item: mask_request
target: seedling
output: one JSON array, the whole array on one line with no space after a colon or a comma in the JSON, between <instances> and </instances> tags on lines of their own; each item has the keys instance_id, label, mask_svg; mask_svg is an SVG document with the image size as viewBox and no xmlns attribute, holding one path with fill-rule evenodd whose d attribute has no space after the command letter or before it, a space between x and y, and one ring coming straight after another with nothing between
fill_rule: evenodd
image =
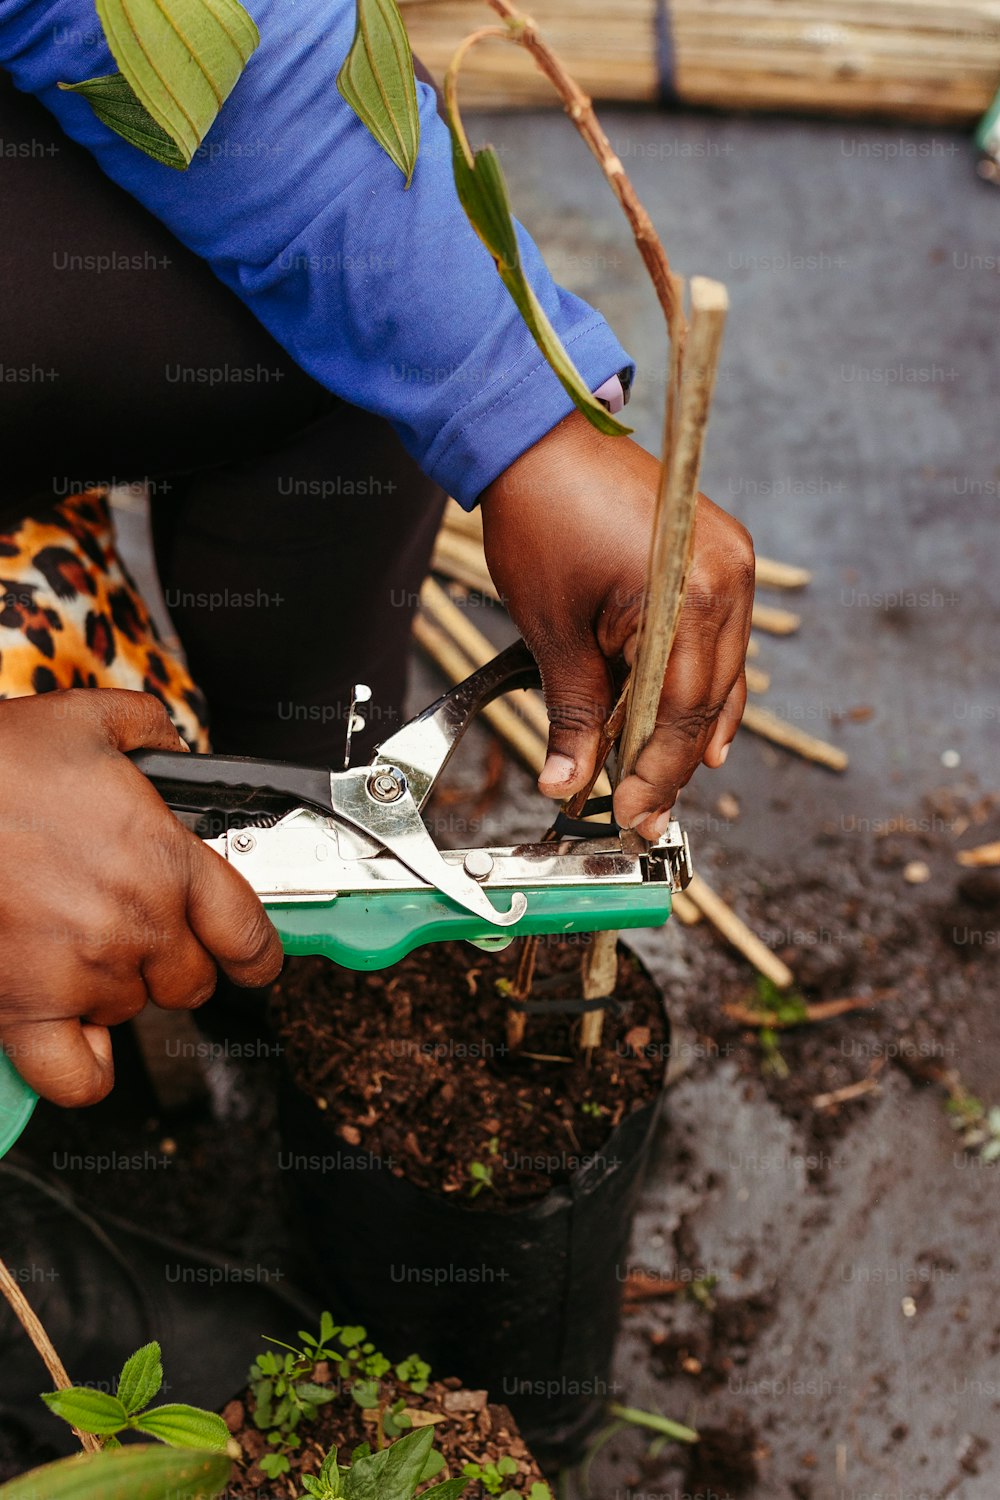
<instances>
[{"instance_id":1,"label":"seedling","mask_svg":"<svg viewBox=\"0 0 1000 1500\"><path fill-rule=\"evenodd\" d=\"M284 1353L263 1352L252 1365L247 1379L255 1400L254 1422L274 1449L260 1460L260 1468L272 1479L291 1470L290 1456L300 1445L299 1426L314 1421L320 1407L335 1399L341 1389L347 1389L359 1408L378 1411L377 1447L407 1431L412 1424L405 1413L405 1396L390 1404L383 1399L381 1383L392 1364L367 1338L365 1327L357 1325L336 1326L330 1313L322 1313L317 1337L300 1329L301 1348L271 1339ZM414 1353L395 1367L396 1379L417 1394L426 1389L431 1368ZM315 1379L317 1365L324 1362L336 1368L336 1381L326 1384Z\"/></svg>"},{"instance_id":2,"label":"seedling","mask_svg":"<svg viewBox=\"0 0 1000 1500\"><path fill-rule=\"evenodd\" d=\"M505 1455L496 1463L490 1462L484 1465L473 1462L464 1464L462 1473L469 1478L477 1480L490 1496L500 1496L502 1500L512 1500L516 1493L507 1487L506 1480L518 1472L518 1464L509 1455Z\"/></svg>"},{"instance_id":3,"label":"seedling","mask_svg":"<svg viewBox=\"0 0 1000 1500\"><path fill-rule=\"evenodd\" d=\"M471 1161L468 1167L468 1175L472 1180L472 1184L469 1194L470 1198L476 1198L486 1188L493 1190L495 1186L493 1179L493 1169L490 1164L477 1161ZM487 1150L492 1157L496 1157L499 1153L499 1139L496 1135L488 1139Z\"/></svg>"},{"instance_id":4,"label":"seedling","mask_svg":"<svg viewBox=\"0 0 1000 1500\"><path fill-rule=\"evenodd\" d=\"M412 1500L417 1487L439 1472L444 1463L442 1457L433 1447L433 1428L424 1426L374 1454L366 1443L353 1450L351 1465L340 1465L336 1448L326 1456L317 1476L303 1476L302 1500L307 1496L312 1500ZM458 1500L469 1485L466 1477L447 1479L422 1493L421 1500Z\"/></svg>"},{"instance_id":5,"label":"seedling","mask_svg":"<svg viewBox=\"0 0 1000 1500\"><path fill-rule=\"evenodd\" d=\"M608 1113L608 1109L595 1100L587 1100L580 1105L581 1113L593 1119L598 1120Z\"/></svg>"},{"instance_id":6,"label":"seedling","mask_svg":"<svg viewBox=\"0 0 1000 1500\"><path fill-rule=\"evenodd\" d=\"M989 1163L1000 1159L1000 1106L987 1107L974 1095L966 1089L956 1074L950 1077L945 1076L944 1081L950 1095L945 1106L953 1128L961 1134L963 1146L970 1150L978 1150L978 1155L983 1162Z\"/></svg>"},{"instance_id":7,"label":"seedling","mask_svg":"<svg viewBox=\"0 0 1000 1500\"><path fill-rule=\"evenodd\" d=\"M41 1398L53 1412L80 1432L98 1436L103 1449L121 1447L117 1434L129 1430L140 1432L172 1447L227 1453L236 1458L239 1451L222 1419L216 1414L183 1404L172 1404L149 1408L148 1404L163 1386L163 1374L160 1346L154 1341L142 1347L126 1361L118 1378L116 1395L86 1387L75 1386L43 1394Z\"/></svg>"}]
</instances>

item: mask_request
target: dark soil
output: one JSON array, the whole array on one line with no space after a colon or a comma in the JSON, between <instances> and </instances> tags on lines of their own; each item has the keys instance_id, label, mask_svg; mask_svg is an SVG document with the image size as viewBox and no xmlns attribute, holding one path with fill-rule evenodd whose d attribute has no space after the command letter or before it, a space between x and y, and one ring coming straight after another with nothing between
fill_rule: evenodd
<instances>
[{"instance_id":1,"label":"dark soil","mask_svg":"<svg viewBox=\"0 0 1000 1500\"><path fill-rule=\"evenodd\" d=\"M473 1462L484 1467L508 1455L518 1464L517 1474L505 1478L505 1488L524 1495L543 1477L521 1438L511 1413L505 1406L489 1403L486 1392L465 1390L456 1378L433 1383L419 1396L386 1380L382 1386L387 1405L403 1394L416 1426L435 1421L435 1448L442 1453L446 1464L430 1485L461 1474L464 1463ZM332 1445L345 1456L363 1441L376 1446L374 1413L364 1413L347 1393L320 1409L315 1424L301 1430L303 1445L293 1459L294 1473L270 1481L256 1463L269 1450L264 1436L253 1423L254 1398L249 1391L226 1407L222 1414L249 1461L226 1493L230 1500L292 1500L303 1492L296 1482L296 1475L316 1473ZM322 1383L330 1378L326 1365L318 1366L314 1378ZM485 1491L470 1482L467 1499L474 1500Z\"/></svg>"},{"instance_id":2,"label":"dark soil","mask_svg":"<svg viewBox=\"0 0 1000 1500\"><path fill-rule=\"evenodd\" d=\"M341 1138L392 1164L391 1171L423 1188L465 1195L482 1207L515 1206L540 1197L596 1155L621 1119L649 1102L660 1091L668 1053L668 1032L659 991L630 954L620 954L616 1009L607 1013L603 1043L587 1063L577 1045L579 1014L529 1015L525 1049L511 1052L506 1043L506 1010L502 982L513 978L519 948L488 956L462 943L422 948L389 971L365 974L336 969L320 959L292 960L277 985L271 1011L296 1082L324 1110ZM547 1004L580 998L581 941L551 940L540 943L535 994ZM474 1161L487 1170L491 1186L472 1198Z\"/></svg>"}]
</instances>

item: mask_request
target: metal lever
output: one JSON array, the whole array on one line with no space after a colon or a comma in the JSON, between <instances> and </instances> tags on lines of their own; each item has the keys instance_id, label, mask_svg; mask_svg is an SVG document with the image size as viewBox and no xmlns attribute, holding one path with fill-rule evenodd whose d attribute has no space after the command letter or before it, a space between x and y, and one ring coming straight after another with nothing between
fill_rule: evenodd
<instances>
[{"instance_id":1,"label":"metal lever","mask_svg":"<svg viewBox=\"0 0 1000 1500\"><path fill-rule=\"evenodd\" d=\"M518 641L456 686L378 746L371 764L371 772L394 767L404 773L414 804L418 810L424 806L438 777L444 769L462 736L480 710L497 697L509 691L540 685L540 672L525 643Z\"/></svg>"},{"instance_id":2,"label":"metal lever","mask_svg":"<svg viewBox=\"0 0 1000 1500\"><path fill-rule=\"evenodd\" d=\"M509 911L499 912L473 878L444 860L423 822L404 775L399 768L381 763L378 769L358 770L330 778L335 817L375 839L413 873L469 912L493 925L504 927L520 921L527 909L527 901L523 893L512 893Z\"/></svg>"}]
</instances>

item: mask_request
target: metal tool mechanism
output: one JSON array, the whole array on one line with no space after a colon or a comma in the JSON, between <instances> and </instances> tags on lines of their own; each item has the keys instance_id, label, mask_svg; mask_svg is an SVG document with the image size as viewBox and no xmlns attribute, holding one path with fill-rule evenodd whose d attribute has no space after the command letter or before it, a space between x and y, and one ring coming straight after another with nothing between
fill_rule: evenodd
<instances>
[{"instance_id":1,"label":"metal tool mechanism","mask_svg":"<svg viewBox=\"0 0 1000 1500\"><path fill-rule=\"evenodd\" d=\"M519 642L495 658L382 743L368 766L334 771L260 759L143 750L130 756L176 812L198 827L206 842L246 878L268 910L289 954L322 954L356 970L386 967L428 941L463 938L485 948L505 947L516 935L578 932L660 925L670 914L672 893L684 888L692 874L686 837L675 821L654 846L607 823L557 821L551 839L535 844L439 851L420 815L436 782L476 713L502 693L538 684L538 670L526 647ZM0 1157L22 1133L36 1098L0 1048ZM357 687L349 716L345 759L349 759L351 732L363 727L356 709L371 695Z\"/></svg>"},{"instance_id":2,"label":"metal tool mechanism","mask_svg":"<svg viewBox=\"0 0 1000 1500\"><path fill-rule=\"evenodd\" d=\"M656 846L629 835L627 848L613 825L578 825L585 836L563 836L547 842L487 849L439 851L420 814L462 736L481 709L500 694L539 683L538 668L520 641L447 693L378 746L369 766L330 771L252 759L141 751L131 757L176 810L209 815L207 843L243 874L268 908L289 953L321 952L352 968L377 968L393 963L423 942L462 937L486 947L506 946L515 935L657 925L669 916L671 893L684 887L691 874L686 837L675 822ZM214 835L213 814L226 820L224 830Z\"/></svg>"}]
</instances>

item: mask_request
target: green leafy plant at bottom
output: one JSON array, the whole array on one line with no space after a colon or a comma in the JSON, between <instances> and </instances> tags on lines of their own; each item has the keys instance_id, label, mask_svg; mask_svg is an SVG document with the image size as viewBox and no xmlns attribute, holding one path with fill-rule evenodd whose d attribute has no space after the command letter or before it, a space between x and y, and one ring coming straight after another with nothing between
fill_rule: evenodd
<instances>
[{"instance_id":1,"label":"green leafy plant at bottom","mask_svg":"<svg viewBox=\"0 0 1000 1500\"><path fill-rule=\"evenodd\" d=\"M228 1453L233 1458L239 1453L223 1420L217 1414L187 1405L173 1404L149 1408L148 1403L162 1387L163 1377L160 1347L155 1341L142 1347L126 1361L119 1376L115 1395L88 1387L74 1387L43 1394L41 1398L52 1411L79 1431L99 1436L105 1449L120 1447L116 1434L128 1430L140 1432L173 1447Z\"/></svg>"},{"instance_id":2,"label":"green leafy plant at bottom","mask_svg":"<svg viewBox=\"0 0 1000 1500\"><path fill-rule=\"evenodd\" d=\"M381 1380L392 1369L397 1382L418 1395L427 1389L431 1368L414 1353L395 1366L368 1340L365 1328L358 1325L336 1325L329 1311L323 1312L317 1336L300 1329L301 1348L272 1340L284 1353L264 1351L250 1367L248 1383L255 1400L254 1423L266 1435L272 1450L259 1461L259 1468L272 1479L291 1470L291 1456L300 1445L299 1425L315 1420L320 1407L335 1399L345 1389L360 1408L377 1413L376 1447L399 1436L412 1426L403 1396L390 1403L383 1398ZM317 1365L328 1363L337 1383L328 1385L315 1379ZM437 1469L431 1469L423 1478L430 1478ZM440 1456L435 1454L438 1470L441 1466Z\"/></svg>"},{"instance_id":3,"label":"green leafy plant at bottom","mask_svg":"<svg viewBox=\"0 0 1000 1500\"><path fill-rule=\"evenodd\" d=\"M195 1452L155 1446L150 1444L74 1456L42 1467L0 1486L0 1500L215 1500L228 1483L232 1462L226 1453Z\"/></svg>"},{"instance_id":4,"label":"green leafy plant at bottom","mask_svg":"<svg viewBox=\"0 0 1000 1500\"><path fill-rule=\"evenodd\" d=\"M398 1500L412 1500L418 1486L439 1471L443 1461L440 1454L433 1450L434 1427L428 1426L415 1430L374 1454L366 1443L353 1451L351 1465L340 1466L336 1448L328 1454L317 1476L303 1476L301 1500ZM419 1500L458 1500L468 1487L469 1478L460 1476L442 1482L423 1492Z\"/></svg>"}]
</instances>

